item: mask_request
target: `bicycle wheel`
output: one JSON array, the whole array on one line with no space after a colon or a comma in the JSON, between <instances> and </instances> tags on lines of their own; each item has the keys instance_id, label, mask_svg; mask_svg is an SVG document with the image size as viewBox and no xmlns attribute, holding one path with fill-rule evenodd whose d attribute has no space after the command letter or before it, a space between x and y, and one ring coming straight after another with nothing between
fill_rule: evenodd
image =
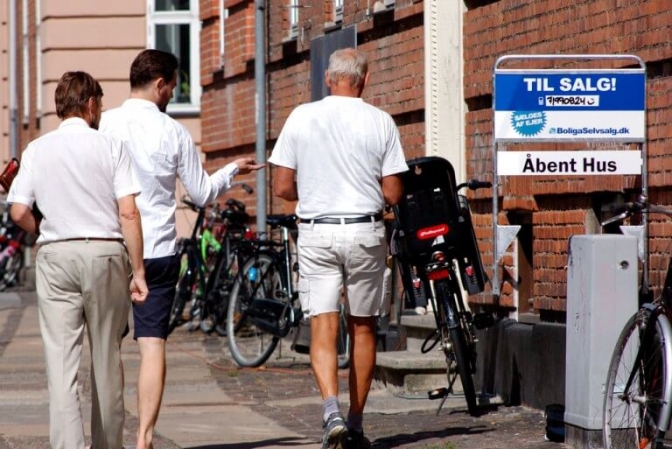
<instances>
[{"instance_id":1,"label":"bicycle wheel","mask_svg":"<svg viewBox=\"0 0 672 449\"><path fill-rule=\"evenodd\" d=\"M5 259L4 263L0 267L0 291L3 291L14 284L18 280L20 271L23 266L24 259L23 250L17 250L13 255Z\"/></svg>"},{"instance_id":2,"label":"bicycle wheel","mask_svg":"<svg viewBox=\"0 0 672 449\"><path fill-rule=\"evenodd\" d=\"M349 367L350 361L350 336L348 330L348 326L346 308L344 304L340 304L339 329L339 333L337 343L338 365L338 369L344 369Z\"/></svg>"},{"instance_id":3,"label":"bicycle wheel","mask_svg":"<svg viewBox=\"0 0 672 449\"><path fill-rule=\"evenodd\" d=\"M252 245L239 241L232 242L230 253L228 257L229 263L227 267L223 262L219 267L216 275L217 282L214 288L213 296L214 300L213 311L214 330L221 336L227 336L226 323L229 302L232 290L239 271L240 265L246 260L254 254Z\"/></svg>"},{"instance_id":4,"label":"bicycle wheel","mask_svg":"<svg viewBox=\"0 0 672 449\"><path fill-rule=\"evenodd\" d=\"M443 325L441 331L444 341L447 330L450 339L451 345L443 345L448 359L454 360L461 380L463 392L466 400L469 414L473 416L478 416L478 407L472 372L473 352L468 342L466 326L456 307L455 301L462 301L461 297L457 296L457 290L451 288L445 280L435 282L434 287L436 296L437 308L440 315L440 321ZM458 325L452 329L448 329L448 308L452 308Z\"/></svg>"},{"instance_id":5,"label":"bicycle wheel","mask_svg":"<svg viewBox=\"0 0 672 449\"><path fill-rule=\"evenodd\" d=\"M269 254L259 253L248 260L243 266L231 291L227 313L227 343L232 356L240 366L249 367L258 367L270 357L280 339L260 326L260 322L249 313L254 310L257 316L262 312L261 308L267 299L289 301L283 295L282 282L280 272L281 268ZM258 309L252 309L256 304L260 305Z\"/></svg>"},{"instance_id":6,"label":"bicycle wheel","mask_svg":"<svg viewBox=\"0 0 672 449\"><path fill-rule=\"evenodd\" d=\"M185 322L190 319L185 317L185 307L187 303L192 297L197 277L196 269L192 267L189 261L189 251L184 247L181 252L180 272L175 295L171 306L170 313L168 331L169 335L176 328Z\"/></svg>"},{"instance_id":7,"label":"bicycle wheel","mask_svg":"<svg viewBox=\"0 0 672 449\"><path fill-rule=\"evenodd\" d=\"M605 390L603 438L605 449L658 449L666 431L658 429L660 414L665 398L665 382L668 359L666 360L665 342L660 323L657 322L652 334L647 335L644 331L651 317L650 310L641 309L629 319L617 341L609 367ZM641 360L634 366L641 349ZM632 381L626 389L626 384L632 375ZM643 338L650 338L646 343Z\"/></svg>"}]
</instances>

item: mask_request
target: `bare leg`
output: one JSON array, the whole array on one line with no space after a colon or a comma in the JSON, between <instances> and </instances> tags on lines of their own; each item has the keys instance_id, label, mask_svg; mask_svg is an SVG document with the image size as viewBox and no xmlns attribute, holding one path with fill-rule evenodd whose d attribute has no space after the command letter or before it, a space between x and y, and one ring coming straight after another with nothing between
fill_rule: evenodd
<instances>
[{"instance_id":1,"label":"bare leg","mask_svg":"<svg viewBox=\"0 0 672 449\"><path fill-rule=\"evenodd\" d=\"M351 354L351 362L349 376L349 386L350 402L349 415L361 415L362 416L374 374L376 359L376 342L375 323L376 317L362 317L348 316L348 326L352 341Z\"/></svg>"},{"instance_id":2,"label":"bare leg","mask_svg":"<svg viewBox=\"0 0 672 449\"><path fill-rule=\"evenodd\" d=\"M141 337L137 339L139 347L141 358L137 390L139 425L137 433L137 449L154 449L152 444L154 428L158 418L163 394L166 373L165 340L160 338L150 337Z\"/></svg>"},{"instance_id":3,"label":"bare leg","mask_svg":"<svg viewBox=\"0 0 672 449\"><path fill-rule=\"evenodd\" d=\"M339 312L327 313L311 317L311 332L310 355L311 365L315 374L318 387L320 390L323 400L329 396L338 396L338 384L337 343L336 345L339 328Z\"/></svg>"}]
</instances>

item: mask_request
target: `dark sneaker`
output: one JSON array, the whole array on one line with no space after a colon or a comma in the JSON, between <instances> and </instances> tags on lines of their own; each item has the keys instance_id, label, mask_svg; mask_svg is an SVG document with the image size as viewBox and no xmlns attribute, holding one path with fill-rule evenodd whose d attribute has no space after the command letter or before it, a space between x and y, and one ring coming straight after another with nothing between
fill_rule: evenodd
<instances>
[{"instance_id":1,"label":"dark sneaker","mask_svg":"<svg viewBox=\"0 0 672 449\"><path fill-rule=\"evenodd\" d=\"M353 429L349 429L346 435L343 439L343 449L371 449L371 442L364 436L363 431L358 431Z\"/></svg>"},{"instance_id":2,"label":"dark sneaker","mask_svg":"<svg viewBox=\"0 0 672 449\"><path fill-rule=\"evenodd\" d=\"M322 449L342 449L341 440L346 428L345 420L343 416L340 412L335 412L328 417L327 421L323 423L324 434L323 435Z\"/></svg>"}]
</instances>

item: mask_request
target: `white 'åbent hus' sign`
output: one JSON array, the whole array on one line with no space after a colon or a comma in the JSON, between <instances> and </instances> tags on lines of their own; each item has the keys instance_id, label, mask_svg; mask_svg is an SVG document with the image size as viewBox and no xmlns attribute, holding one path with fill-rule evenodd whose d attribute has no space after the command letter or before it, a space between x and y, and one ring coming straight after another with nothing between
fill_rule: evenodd
<instances>
[{"instance_id":1,"label":"white '\u00e5bent hus' sign","mask_svg":"<svg viewBox=\"0 0 672 449\"><path fill-rule=\"evenodd\" d=\"M621 151L617 150L611 151L597 150L599 151L539 151L535 152L515 151L506 151L498 153L497 164L497 171L499 176L521 175L640 175L642 168L642 158L641 151Z\"/></svg>"}]
</instances>

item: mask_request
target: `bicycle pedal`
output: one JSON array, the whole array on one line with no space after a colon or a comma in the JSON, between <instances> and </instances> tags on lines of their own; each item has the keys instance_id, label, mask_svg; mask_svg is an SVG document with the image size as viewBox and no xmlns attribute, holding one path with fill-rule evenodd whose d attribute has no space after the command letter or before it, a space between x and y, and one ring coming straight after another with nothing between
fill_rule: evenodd
<instances>
[{"instance_id":1,"label":"bicycle pedal","mask_svg":"<svg viewBox=\"0 0 672 449\"><path fill-rule=\"evenodd\" d=\"M440 388L432 390L428 392L428 398L431 400L441 399L445 397L449 394L449 392L448 388L443 387L445 388Z\"/></svg>"},{"instance_id":2,"label":"bicycle pedal","mask_svg":"<svg viewBox=\"0 0 672 449\"><path fill-rule=\"evenodd\" d=\"M310 349L309 346L301 344L295 344L291 349L296 352L302 354L308 354L310 353Z\"/></svg>"},{"instance_id":3,"label":"bicycle pedal","mask_svg":"<svg viewBox=\"0 0 672 449\"><path fill-rule=\"evenodd\" d=\"M483 312L484 313L478 313L473 316L473 324L476 329L481 330L491 327L495 324L495 318L491 313L487 313Z\"/></svg>"}]
</instances>

